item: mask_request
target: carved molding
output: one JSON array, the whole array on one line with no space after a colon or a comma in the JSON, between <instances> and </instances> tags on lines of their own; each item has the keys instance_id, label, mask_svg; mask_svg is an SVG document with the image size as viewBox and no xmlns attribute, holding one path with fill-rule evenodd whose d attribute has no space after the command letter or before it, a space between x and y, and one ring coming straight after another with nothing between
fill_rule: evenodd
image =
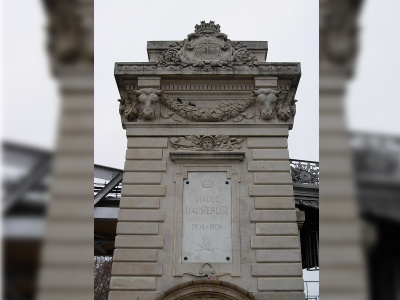
<instances>
[{"instance_id":1,"label":"carved molding","mask_svg":"<svg viewBox=\"0 0 400 300\"><path fill-rule=\"evenodd\" d=\"M215 70L219 70L225 74L244 74L248 75L250 73L256 75L268 76L293 75L301 75L301 67L299 63L264 62L259 62L257 67L252 67L242 64L235 64L231 67L223 66L216 66L211 69ZM155 74L152 72L157 71L157 75L170 74L181 74L183 69L185 69L185 75L194 74L209 74L209 71L205 71L194 66L187 66L185 67L180 64L171 64L163 68L155 63L149 62L147 63L116 63L115 75L134 74L143 75L143 73L148 74Z\"/></svg>"},{"instance_id":2,"label":"carved molding","mask_svg":"<svg viewBox=\"0 0 400 300\"><path fill-rule=\"evenodd\" d=\"M233 63L250 66L248 67L252 68L257 65L257 60L255 56L247 50L247 46L237 42L233 42L228 39L226 34L220 32L220 26L213 21L208 22L202 21L200 25L195 25L195 32L188 35L187 38L180 42L176 42L170 45L170 48L162 52L158 58L158 67L165 68L171 65L179 65L182 67L194 67L202 70L208 72L217 67L233 67Z\"/></svg>"},{"instance_id":3,"label":"carved molding","mask_svg":"<svg viewBox=\"0 0 400 300\"><path fill-rule=\"evenodd\" d=\"M205 151L233 151L241 148L242 147L241 143L245 140L242 138L231 137L226 135L212 135L214 136L206 135L190 135L192 136L176 137L171 137L170 142L171 146L177 150Z\"/></svg>"},{"instance_id":4,"label":"carved molding","mask_svg":"<svg viewBox=\"0 0 400 300\"><path fill-rule=\"evenodd\" d=\"M177 151L171 152L169 154L172 161L192 160L212 160L221 161L225 160L236 161L242 161L245 156L245 152L227 151L219 151L221 152L213 151Z\"/></svg>"},{"instance_id":5,"label":"carved molding","mask_svg":"<svg viewBox=\"0 0 400 300\"><path fill-rule=\"evenodd\" d=\"M254 295L248 291L238 286L228 282L217 280L201 279L197 279L199 280L186 281L175 286L169 289L156 298L156 300L178 300L176 299L185 300L217 299L226 300L256 300Z\"/></svg>"}]
</instances>

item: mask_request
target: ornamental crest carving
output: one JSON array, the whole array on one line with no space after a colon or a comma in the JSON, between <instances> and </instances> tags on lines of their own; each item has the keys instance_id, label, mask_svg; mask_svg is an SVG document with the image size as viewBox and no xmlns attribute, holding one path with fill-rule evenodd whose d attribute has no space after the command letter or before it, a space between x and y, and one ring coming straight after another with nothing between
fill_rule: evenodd
<instances>
[{"instance_id":1,"label":"ornamental crest carving","mask_svg":"<svg viewBox=\"0 0 400 300\"><path fill-rule=\"evenodd\" d=\"M257 64L257 60L255 56L247 50L245 45L238 43L234 43L229 40L226 34L220 32L220 26L213 21L208 22L202 21L200 25L195 25L195 32L190 34L181 42L176 42L170 45L169 49L162 52L158 59L158 65L164 68L170 65L180 65L184 67L191 66L197 67L205 71L210 71L216 67L233 67L233 63L244 64L252 67Z\"/></svg>"},{"instance_id":2,"label":"ornamental crest carving","mask_svg":"<svg viewBox=\"0 0 400 300\"><path fill-rule=\"evenodd\" d=\"M231 137L226 135L216 135L212 136L206 135L203 136L199 135L190 135L192 136L176 137L171 137L170 142L171 146L177 150L205 151L232 151L242 148L241 144L244 139L240 138Z\"/></svg>"}]
</instances>

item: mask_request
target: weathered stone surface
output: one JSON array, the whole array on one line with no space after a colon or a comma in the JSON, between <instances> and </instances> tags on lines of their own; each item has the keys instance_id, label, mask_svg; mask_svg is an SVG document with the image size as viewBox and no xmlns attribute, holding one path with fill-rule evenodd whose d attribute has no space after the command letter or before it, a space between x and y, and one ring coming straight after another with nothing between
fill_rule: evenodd
<instances>
[{"instance_id":1,"label":"weathered stone surface","mask_svg":"<svg viewBox=\"0 0 400 300\"><path fill-rule=\"evenodd\" d=\"M278 77L259 76L255 76L254 78L255 82L255 87L258 88L275 88L277 87L277 83Z\"/></svg>"},{"instance_id":2,"label":"weathered stone surface","mask_svg":"<svg viewBox=\"0 0 400 300\"><path fill-rule=\"evenodd\" d=\"M252 236L251 239L251 248L256 249L296 249L300 247L300 242L298 237L296 236Z\"/></svg>"},{"instance_id":3,"label":"weathered stone surface","mask_svg":"<svg viewBox=\"0 0 400 300\"><path fill-rule=\"evenodd\" d=\"M159 208L160 206L160 199L157 197L121 197L120 204L120 208L136 208L134 209L142 208L146 208L144 209L151 208Z\"/></svg>"},{"instance_id":4,"label":"weathered stone surface","mask_svg":"<svg viewBox=\"0 0 400 300\"><path fill-rule=\"evenodd\" d=\"M63 242L72 242L72 241L76 242L80 241L81 242L86 242L88 236L93 233L93 221L87 220L89 219L83 220L76 220L70 219L68 220L53 220L52 225L47 227L46 226L45 235L48 240Z\"/></svg>"},{"instance_id":5,"label":"weathered stone surface","mask_svg":"<svg viewBox=\"0 0 400 300\"><path fill-rule=\"evenodd\" d=\"M353 221L343 221L338 224L338 222L324 222L319 225L319 231L321 235L320 241L324 242L347 243L361 243L361 233L360 235L361 230L360 223Z\"/></svg>"},{"instance_id":6,"label":"weathered stone surface","mask_svg":"<svg viewBox=\"0 0 400 300\"><path fill-rule=\"evenodd\" d=\"M302 276L302 267L300 263L267 263L263 264L252 264L252 276L262 277L267 276Z\"/></svg>"},{"instance_id":7,"label":"weathered stone surface","mask_svg":"<svg viewBox=\"0 0 400 300\"><path fill-rule=\"evenodd\" d=\"M294 197L255 197L255 208L258 209L294 209L295 207Z\"/></svg>"},{"instance_id":8,"label":"weathered stone surface","mask_svg":"<svg viewBox=\"0 0 400 300\"><path fill-rule=\"evenodd\" d=\"M358 243L337 243L334 245L327 243L319 245L319 250L323 255L323 262L325 266L336 268L334 267L344 267L355 266L359 265L363 263L364 256L363 252L364 250L360 248Z\"/></svg>"},{"instance_id":9,"label":"weathered stone surface","mask_svg":"<svg viewBox=\"0 0 400 300\"><path fill-rule=\"evenodd\" d=\"M247 144L248 148L275 149L287 149L288 144L287 143L287 138L285 137L251 137L247 138Z\"/></svg>"},{"instance_id":10,"label":"weathered stone surface","mask_svg":"<svg viewBox=\"0 0 400 300\"><path fill-rule=\"evenodd\" d=\"M156 236L134 235L117 235L115 241L115 247L118 248L151 248L155 249L159 248L163 248L163 237L161 236Z\"/></svg>"},{"instance_id":11,"label":"weathered stone surface","mask_svg":"<svg viewBox=\"0 0 400 300\"><path fill-rule=\"evenodd\" d=\"M139 221L156 222L160 222L164 221L164 210L146 210L126 209L120 209L118 218L120 222L123 221Z\"/></svg>"},{"instance_id":12,"label":"weathered stone surface","mask_svg":"<svg viewBox=\"0 0 400 300\"><path fill-rule=\"evenodd\" d=\"M290 170L290 166L289 161L249 161L248 164L248 171L255 172L277 172L288 171Z\"/></svg>"},{"instance_id":13,"label":"weathered stone surface","mask_svg":"<svg viewBox=\"0 0 400 300\"><path fill-rule=\"evenodd\" d=\"M149 173L145 172L125 172L123 176L123 184L160 184L161 182L161 173L157 172L153 172Z\"/></svg>"},{"instance_id":14,"label":"weathered stone surface","mask_svg":"<svg viewBox=\"0 0 400 300\"><path fill-rule=\"evenodd\" d=\"M297 235L298 233L298 229L296 224L294 223L257 223L256 226L256 235Z\"/></svg>"},{"instance_id":15,"label":"weathered stone surface","mask_svg":"<svg viewBox=\"0 0 400 300\"><path fill-rule=\"evenodd\" d=\"M78 244L70 243L71 244L63 243L53 243L42 249L41 256L41 265L67 265L78 265L82 267L93 266L93 246L88 243L76 243Z\"/></svg>"},{"instance_id":16,"label":"weathered stone surface","mask_svg":"<svg viewBox=\"0 0 400 300\"><path fill-rule=\"evenodd\" d=\"M148 87L159 88L161 79L161 77L156 76L150 77L152 76L148 76L140 77L139 75L138 80L138 87L143 88Z\"/></svg>"},{"instance_id":17,"label":"weathered stone surface","mask_svg":"<svg viewBox=\"0 0 400 300\"><path fill-rule=\"evenodd\" d=\"M114 276L115 275L125 276L128 275L156 276L161 276L162 274L162 264L152 263L140 263L118 262L114 262L113 261L111 274Z\"/></svg>"},{"instance_id":18,"label":"weathered stone surface","mask_svg":"<svg viewBox=\"0 0 400 300\"><path fill-rule=\"evenodd\" d=\"M127 149L126 154L126 159L138 160L143 159L157 160L162 159L162 149Z\"/></svg>"},{"instance_id":19,"label":"weathered stone surface","mask_svg":"<svg viewBox=\"0 0 400 300\"><path fill-rule=\"evenodd\" d=\"M70 268L62 267L61 268L60 264L58 268L54 267L50 268L43 268L40 273L41 287L46 290L50 289L67 290L83 290L89 287L93 286L93 279L88 274L87 266L83 267L76 268L70 266Z\"/></svg>"},{"instance_id":20,"label":"weathered stone surface","mask_svg":"<svg viewBox=\"0 0 400 300\"><path fill-rule=\"evenodd\" d=\"M124 170L127 171L149 172L166 171L166 167L167 167L166 161L157 161L151 160L153 161L139 160L138 161L132 160L127 160L125 163Z\"/></svg>"},{"instance_id":21,"label":"weathered stone surface","mask_svg":"<svg viewBox=\"0 0 400 300\"><path fill-rule=\"evenodd\" d=\"M168 139L166 138L160 138L154 137L150 138L144 137L129 137L128 140L128 148L141 148L145 149L150 148L167 148L168 144Z\"/></svg>"},{"instance_id":22,"label":"weathered stone surface","mask_svg":"<svg viewBox=\"0 0 400 300\"><path fill-rule=\"evenodd\" d=\"M297 219L295 210L251 210L250 213L250 221L253 222L296 222Z\"/></svg>"},{"instance_id":23,"label":"weathered stone surface","mask_svg":"<svg viewBox=\"0 0 400 300\"><path fill-rule=\"evenodd\" d=\"M257 250L256 253L256 258L257 262L263 263L264 262L300 262L301 260L301 251L299 250Z\"/></svg>"},{"instance_id":24,"label":"weathered stone surface","mask_svg":"<svg viewBox=\"0 0 400 300\"><path fill-rule=\"evenodd\" d=\"M242 126L241 124L233 123L235 124L229 123L224 124L223 128L217 127L212 123L211 124L203 123L201 127L188 127L184 126L178 127L174 124L164 123L162 127L157 123L143 123L142 127L129 127L127 124L126 132L127 136L132 137L147 135L148 136L181 136L197 134L198 135L204 135L205 131L209 135L215 135L223 133L224 135L241 136L259 136L259 131L262 130L264 136L269 136L273 137L282 136L288 136L288 130L287 126L275 127L267 127L263 124L246 124L249 126Z\"/></svg>"},{"instance_id":25,"label":"weathered stone surface","mask_svg":"<svg viewBox=\"0 0 400 300\"><path fill-rule=\"evenodd\" d=\"M254 183L257 184L292 184L292 178L290 172L269 172L267 173L254 173Z\"/></svg>"},{"instance_id":26,"label":"weathered stone surface","mask_svg":"<svg viewBox=\"0 0 400 300\"><path fill-rule=\"evenodd\" d=\"M112 276L111 278L110 285L110 289L117 290L155 290L156 288L156 277L138 277L116 276Z\"/></svg>"},{"instance_id":27,"label":"weathered stone surface","mask_svg":"<svg viewBox=\"0 0 400 300\"><path fill-rule=\"evenodd\" d=\"M258 300L304 300L306 295L302 292L263 292L261 293L253 293L254 297Z\"/></svg>"},{"instance_id":28,"label":"weathered stone surface","mask_svg":"<svg viewBox=\"0 0 400 300\"><path fill-rule=\"evenodd\" d=\"M127 291L129 290L123 291L117 291L119 290L112 291L112 289L109 293L108 298L110 300L134 300L138 298L141 299L156 299L161 293L161 291L149 291L145 292L137 291Z\"/></svg>"},{"instance_id":29,"label":"weathered stone surface","mask_svg":"<svg viewBox=\"0 0 400 300\"><path fill-rule=\"evenodd\" d=\"M50 289L46 290L41 290L39 295L41 295L36 299L45 300L70 300L72 296L76 299L91 299L93 296L93 289L86 288L88 289L76 290L75 290L71 293L61 293L57 290L55 291Z\"/></svg>"},{"instance_id":30,"label":"weathered stone surface","mask_svg":"<svg viewBox=\"0 0 400 300\"><path fill-rule=\"evenodd\" d=\"M320 286L323 289L327 291L336 291L340 290L347 291L359 291L365 288L365 269L359 266L354 265L346 268L329 268L329 272L323 275L325 279L321 281Z\"/></svg>"},{"instance_id":31,"label":"weathered stone surface","mask_svg":"<svg viewBox=\"0 0 400 300\"><path fill-rule=\"evenodd\" d=\"M114 252L113 260L114 262L119 261L129 262L140 261L157 261L158 255L158 250L154 249L115 249Z\"/></svg>"},{"instance_id":32,"label":"weathered stone surface","mask_svg":"<svg viewBox=\"0 0 400 300\"><path fill-rule=\"evenodd\" d=\"M122 187L122 191L121 193L122 197L131 196L164 196L166 191L166 187L163 185L123 185Z\"/></svg>"},{"instance_id":33,"label":"weathered stone surface","mask_svg":"<svg viewBox=\"0 0 400 300\"><path fill-rule=\"evenodd\" d=\"M304 289L304 283L302 278L298 278L259 278L258 281L258 290L261 291L277 291L281 290L290 291L303 291Z\"/></svg>"},{"instance_id":34,"label":"weathered stone surface","mask_svg":"<svg viewBox=\"0 0 400 300\"><path fill-rule=\"evenodd\" d=\"M158 234L158 223L152 223L128 222L124 222L123 223L121 219L120 220L117 225L117 229L116 232L118 235L127 234Z\"/></svg>"},{"instance_id":35,"label":"weathered stone surface","mask_svg":"<svg viewBox=\"0 0 400 300\"><path fill-rule=\"evenodd\" d=\"M249 195L252 196L292 196L293 194L293 186L291 185L249 185Z\"/></svg>"},{"instance_id":36,"label":"weathered stone surface","mask_svg":"<svg viewBox=\"0 0 400 300\"><path fill-rule=\"evenodd\" d=\"M355 202L351 198L339 199L337 197L328 199L320 204L321 210L319 211L320 217L327 221L333 220L335 221L354 220L354 216L358 214L358 208Z\"/></svg>"},{"instance_id":37,"label":"weathered stone surface","mask_svg":"<svg viewBox=\"0 0 400 300\"><path fill-rule=\"evenodd\" d=\"M254 149L253 152L253 160L288 160L289 158L289 154L287 149Z\"/></svg>"}]
</instances>

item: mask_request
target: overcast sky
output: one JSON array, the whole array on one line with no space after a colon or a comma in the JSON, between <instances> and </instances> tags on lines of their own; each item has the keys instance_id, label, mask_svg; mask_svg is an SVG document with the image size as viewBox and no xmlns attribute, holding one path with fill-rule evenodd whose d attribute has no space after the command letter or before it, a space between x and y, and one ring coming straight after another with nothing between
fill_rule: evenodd
<instances>
[{"instance_id":1,"label":"overcast sky","mask_svg":"<svg viewBox=\"0 0 400 300\"><path fill-rule=\"evenodd\" d=\"M265 0L233 1L166 1L96 0L95 13L95 163L119 168L123 167L126 144L125 131L121 128L117 100L119 96L113 75L114 61L147 61L146 42L150 40L181 40L194 30L194 25L203 20L213 20L221 25L221 30L232 40L265 40L269 42L268 61L281 62L300 62L302 66L302 75L296 97L298 101L294 129L290 132L289 143L290 157L318 161L318 0L297 1L282 0L272 1ZM45 148L52 149L57 128L59 101L56 81L51 77L45 45L46 34L45 30L46 20L41 1L37 0L8 0L0 2L4 9L1 23L4 27L2 44L3 88L3 139ZM350 85L346 103L349 129L400 134L398 113L400 109L396 89L400 64L398 32L400 21L394 13L400 10L400 0L365 0L360 20L361 31L360 36L361 48L357 61L356 77Z\"/></svg>"}]
</instances>

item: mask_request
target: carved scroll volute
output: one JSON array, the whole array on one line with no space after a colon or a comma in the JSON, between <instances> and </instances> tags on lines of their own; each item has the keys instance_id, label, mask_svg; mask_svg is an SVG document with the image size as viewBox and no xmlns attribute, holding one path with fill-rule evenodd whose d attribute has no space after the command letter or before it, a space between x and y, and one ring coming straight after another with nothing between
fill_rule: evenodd
<instances>
[{"instance_id":1,"label":"carved scroll volute","mask_svg":"<svg viewBox=\"0 0 400 300\"><path fill-rule=\"evenodd\" d=\"M120 99L120 114L123 110L123 117L121 113L121 118L127 122L135 122L138 120L150 121L158 119L160 115L160 105L159 100L162 95L163 91L158 89L150 88L143 88L145 89L134 90L128 93L126 99Z\"/></svg>"}]
</instances>

